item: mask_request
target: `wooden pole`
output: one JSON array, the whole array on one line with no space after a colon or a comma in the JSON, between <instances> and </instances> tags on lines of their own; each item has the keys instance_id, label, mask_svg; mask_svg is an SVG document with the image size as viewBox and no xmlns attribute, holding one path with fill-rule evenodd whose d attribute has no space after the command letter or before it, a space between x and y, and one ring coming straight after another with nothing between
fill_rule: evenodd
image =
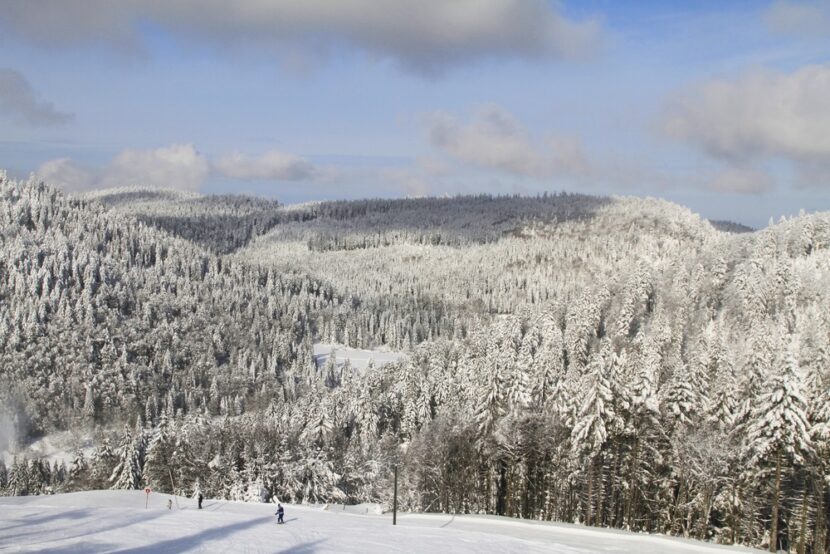
<instances>
[{"instance_id":1,"label":"wooden pole","mask_svg":"<svg viewBox=\"0 0 830 554\"><path fill-rule=\"evenodd\" d=\"M394 485L393 508L393 525L396 525L397 507L398 483L398 469L397 464L394 467Z\"/></svg>"}]
</instances>

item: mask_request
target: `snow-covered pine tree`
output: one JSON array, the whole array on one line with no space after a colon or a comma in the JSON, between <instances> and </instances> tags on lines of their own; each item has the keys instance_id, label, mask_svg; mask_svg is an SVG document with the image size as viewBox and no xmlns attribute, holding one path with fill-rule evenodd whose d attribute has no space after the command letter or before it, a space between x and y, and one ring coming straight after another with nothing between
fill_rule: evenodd
<instances>
[{"instance_id":1,"label":"snow-covered pine tree","mask_svg":"<svg viewBox=\"0 0 830 554\"><path fill-rule=\"evenodd\" d=\"M174 494L178 491L174 490L173 475L175 444L175 437L170 428L170 424L166 414L162 413L158 425L152 432L144 459L142 475L144 482L159 492L166 492Z\"/></svg>"},{"instance_id":2,"label":"snow-covered pine tree","mask_svg":"<svg viewBox=\"0 0 830 554\"><path fill-rule=\"evenodd\" d=\"M124 435L115 453L117 463L109 479L112 489L126 489L133 490L143 488L142 476L145 448L145 440L143 431L139 427L136 433L131 432L129 427L125 426Z\"/></svg>"},{"instance_id":3,"label":"snow-covered pine tree","mask_svg":"<svg viewBox=\"0 0 830 554\"><path fill-rule=\"evenodd\" d=\"M118 461L108 438L104 437L99 443L90 459L89 482L90 488L97 489L107 488L112 484L108 481Z\"/></svg>"},{"instance_id":4,"label":"snow-covered pine tree","mask_svg":"<svg viewBox=\"0 0 830 554\"><path fill-rule=\"evenodd\" d=\"M590 525L595 522L594 515L601 519L602 513L594 514L594 498L602 496L602 452L618 423L618 417L614 409L613 391L607 373L608 362L602 354L597 354L590 360L582 385L582 398L581 407L571 434L571 443L574 454L578 456L582 464L586 477L585 524ZM610 352L606 350L605 355L610 357Z\"/></svg>"},{"instance_id":5,"label":"snow-covered pine tree","mask_svg":"<svg viewBox=\"0 0 830 554\"><path fill-rule=\"evenodd\" d=\"M801 464L813 451L807 415L807 403L803 396L798 365L791 346L781 362L780 370L774 374L754 409L754 416L748 430L743 447L748 470L758 475L768 475L772 472L772 487L770 503L772 508L769 547L771 553L778 549L782 480L788 476L792 464Z\"/></svg>"},{"instance_id":6,"label":"snow-covered pine tree","mask_svg":"<svg viewBox=\"0 0 830 554\"><path fill-rule=\"evenodd\" d=\"M814 519L815 523L813 549L815 553L825 552L827 547L827 518L828 508L826 491L827 485L830 481L830 388L826 388L823 392L812 399L810 413L810 437L816 453L815 464L811 473L814 488L813 492L815 511Z\"/></svg>"},{"instance_id":7,"label":"snow-covered pine tree","mask_svg":"<svg viewBox=\"0 0 830 554\"><path fill-rule=\"evenodd\" d=\"M89 464L82 449L78 448L76 450L72 460L68 476L69 485L72 489L79 490L83 490L87 484L90 469Z\"/></svg>"}]
</instances>

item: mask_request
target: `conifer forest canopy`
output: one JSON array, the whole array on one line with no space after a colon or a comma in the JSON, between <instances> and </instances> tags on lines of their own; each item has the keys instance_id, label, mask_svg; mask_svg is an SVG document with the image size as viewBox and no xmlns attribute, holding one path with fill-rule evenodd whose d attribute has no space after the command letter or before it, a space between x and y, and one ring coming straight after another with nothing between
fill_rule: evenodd
<instances>
[{"instance_id":1,"label":"conifer forest canopy","mask_svg":"<svg viewBox=\"0 0 830 554\"><path fill-rule=\"evenodd\" d=\"M827 552L830 463L830 213L802 215L754 232L706 221L684 208L663 200L565 194L344 201L285 206L270 200L147 189L117 189L70 197L43 183L13 181L0 174L0 436L15 460L0 464L0 490L10 495L107 488L154 490L237 500L304 502L391 502L393 467L398 466L400 505L404 510L491 514L630 529L761 547L773 544L801 552ZM314 363L315 342L405 354L398 360L357 369L349 363ZM27 454L27 443L66 430L92 438L91 448L78 448L71 463L55 463Z\"/></svg>"}]
</instances>

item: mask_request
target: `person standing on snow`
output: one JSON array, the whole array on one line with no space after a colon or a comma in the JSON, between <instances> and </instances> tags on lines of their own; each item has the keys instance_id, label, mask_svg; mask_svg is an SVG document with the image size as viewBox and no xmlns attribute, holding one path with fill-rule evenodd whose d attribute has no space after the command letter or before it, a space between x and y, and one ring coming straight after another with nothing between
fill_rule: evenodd
<instances>
[{"instance_id":1,"label":"person standing on snow","mask_svg":"<svg viewBox=\"0 0 830 554\"><path fill-rule=\"evenodd\" d=\"M284 509L281 504L278 503L277 513L276 511L275 515L277 515L278 519L277 523L279 524L283 524L285 522L283 521L284 515Z\"/></svg>"},{"instance_id":2,"label":"person standing on snow","mask_svg":"<svg viewBox=\"0 0 830 554\"><path fill-rule=\"evenodd\" d=\"M198 509L202 509L202 506L203 496L201 492L200 491L197 498L198 504Z\"/></svg>"}]
</instances>

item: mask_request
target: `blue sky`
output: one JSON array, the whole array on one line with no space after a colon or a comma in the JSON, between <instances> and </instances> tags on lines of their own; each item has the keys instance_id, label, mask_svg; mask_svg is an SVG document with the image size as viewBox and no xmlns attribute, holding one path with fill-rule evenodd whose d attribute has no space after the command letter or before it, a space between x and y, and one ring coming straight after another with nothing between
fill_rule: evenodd
<instances>
[{"instance_id":1,"label":"blue sky","mask_svg":"<svg viewBox=\"0 0 830 554\"><path fill-rule=\"evenodd\" d=\"M8 4L0 15L0 166L15 176L35 175L70 190L133 185L167 186L201 191L251 193L291 202L328 198L559 191L664 197L686 205L705 217L733 220L759 227L782 215L830 208L830 2L619 2L547 2L543 0L344 0L336 4L322 0L157 1L36 0Z\"/></svg>"}]
</instances>

